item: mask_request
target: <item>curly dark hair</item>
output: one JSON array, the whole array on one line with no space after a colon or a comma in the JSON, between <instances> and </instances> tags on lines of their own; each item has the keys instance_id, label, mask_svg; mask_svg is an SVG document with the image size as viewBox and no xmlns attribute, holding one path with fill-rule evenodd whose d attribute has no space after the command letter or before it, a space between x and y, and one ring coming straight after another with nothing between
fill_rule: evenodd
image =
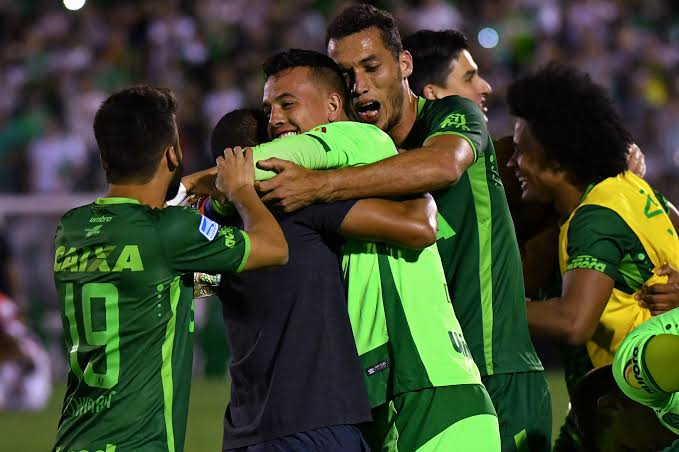
<instances>
[{"instance_id":1,"label":"curly dark hair","mask_svg":"<svg viewBox=\"0 0 679 452\"><path fill-rule=\"evenodd\" d=\"M94 131L108 183L139 182L147 182L152 176L158 165L164 150L171 146L177 146L178 138L175 119L178 104L174 95L169 89L140 85L116 92L104 101L97 112L94 121Z\"/></svg>"},{"instance_id":2,"label":"curly dark hair","mask_svg":"<svg viewBox=\"0 0 679 452\"><path fill-rule=\"evenodd\" d=\"M611 99L603 88L592 81L590 76L566 65L551 62L531 74L522 77L512 83L508 90L507 100L512 114L526 120L530 129L542 146L547 160L568 172L574 183L585 186L622 173L627 167L626 159L629 147L632 143L632 137L622 124L621 118L615 110Z\"/></svg>"},{"instance_id":3,"label":"curly dark hair","mask_svg":"<svg viewBox=\"0 0 679 452\"><path fill-rule=\"evenodd\" d=\"M413 60L413 72L408 78L410 86L415 94L422 96L425 85L430 84L446 87L446 80L450 72L450 61L457 59L462 51L469 48L467 39L464 34L456 30L433 31L429 30L421 30L403 39L403 48L411 53Z\"/></svg>"},{"instance_id":4,"label":"curly dark hair","mask_svg":"<svg viewBox=\"0 0 679 452\"><path fill-rule=\"evenodd\" d=\"M368 4L358 4L347 7L337 16L332 21L328 26L325 39L326 47L330 40L337 40L362 31L371 27L377 27L380 31L381 37L384 45L396 59L403 50L400 34L394 18L390 13Z\"/></svg>"}]
</instances>

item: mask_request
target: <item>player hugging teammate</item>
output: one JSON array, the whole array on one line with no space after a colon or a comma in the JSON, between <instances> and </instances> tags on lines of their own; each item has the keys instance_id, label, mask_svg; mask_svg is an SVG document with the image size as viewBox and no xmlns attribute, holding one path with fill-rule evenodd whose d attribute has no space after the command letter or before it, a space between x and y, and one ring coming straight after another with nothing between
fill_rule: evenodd
<instances>
[{"instance_id":1,"label":"player hugging teammate","mask_svg":"<svg viewBox=\"0 0 679 452\"><path fill-rule=\"evenodd\" d=\"M295 49L272 55L264 64L263 110L235 111L224 116L211 135L217 167L181 179L182 159L174 117L177 105L170 92L143 86L111 95L96 114L95 133L110 188L106 197L65 214L57 230L54 269L62 310L70 366L68 386L55 451L183 451L190 381L194 271L218 276L200 281L215 281L232 350L231 397L224 416L223 451L546 451L551 450L551 400L528 330L585 347L594 368L615 362L613 374L625 393L654 409L663 425L676 433L676 377L661 364L676 355L672 312L648 321L651 315L678 305L674 269L656 270L662 263L678 263L677 211L640 178L626 171L630 139L602 90L579 72L555 64L514 82L508 100L517 120L511 164L517 174L503 172L486 124L485 103L493 88L481 77L462 33L421 31L402 41L392 15L367 4L345 8L327 27L327 55ZM561 296L542 303L526 302L522 262L504 184L520 184L525 201L539 201L565 219L557 248L563 277ZM179 192L199 195L197 210L164 205Z\"/></svg>"}]
</instances>

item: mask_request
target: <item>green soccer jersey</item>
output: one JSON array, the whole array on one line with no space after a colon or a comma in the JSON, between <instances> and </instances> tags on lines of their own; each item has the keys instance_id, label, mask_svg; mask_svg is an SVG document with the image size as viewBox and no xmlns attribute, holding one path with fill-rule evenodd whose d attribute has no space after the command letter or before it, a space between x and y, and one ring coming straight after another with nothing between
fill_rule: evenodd
<instances>
[{"instance_id":1,"label":"green soccer jersey","mask_svg":"<svg viewBox=\"0 0 679 452\"><path fill-rule=\"evenodd\" d=\"M56 231L55 244L54 276L62 315L69 366L67 387L54 450L61 452L183 451L191 378L193 334L193 271L235 272L243 268L249 253L249 238L243 231L218 225L190 209L175 207L154 209L127 198L102 198L91 204L71 210L63 216Z\"/></svg>"},{"instance_id":2,"label":"green soccer jersey","mask_svg":"<svg viewBox=\"0 0 679 452\"><path fill-rule=\"evenodd\" d=\"M679 435L679 393L669 393L661 389L656 383L647 366L646 355L646 346L654 336L664 334L679 335L679 307L650 319L640 325L627 335L617 351L613 364L613 374L618 385L627 396L636 401L653 409L663 425L675 433ZM676 373L676 363L667 363L667 371Z\"/></svg>"},{"instance_id":3,"label":"green soccer jersey","mask_svg":"<svg viewBox=\"0 0 679 452\"><path fill-rule=\"evenodd\" d=\"M482 375L541 370L542 366L534 350L528 331L522 270L519 249L503 186L498 173L496 157L492 142L487 131L485 119L476 104L463 97L452 96L433 101L420 98L417 115L413 128L401 147L408 149L420 148L430 138L444 134L457 135L469 142L475 154L475 162L470 166L457 183L433 194L439 210L438 246L452 300L470 349Z\"/></svg>"},{"instance_id":4,"label":"green soccer jersey","mask_svg":"<svg viewBox=\"0 0 679 452\"><path fill-rule=\"evenodd\" d=\"M358 352L362 362L371 405L376 407L400 393L438 386L480 383L480 375L470 353L449 298L440 257L436 244L418 252L354 239L348 240L343 250L343 269L347 286L348 308ZM398 153L389 135L372 125L353 122L336 122L317 127L305 134L287 137L256 147L254 151L255 159L274 157L285 158L303 166L318 169L332 169L373 163Z\"/></svg>"}]
</instances>

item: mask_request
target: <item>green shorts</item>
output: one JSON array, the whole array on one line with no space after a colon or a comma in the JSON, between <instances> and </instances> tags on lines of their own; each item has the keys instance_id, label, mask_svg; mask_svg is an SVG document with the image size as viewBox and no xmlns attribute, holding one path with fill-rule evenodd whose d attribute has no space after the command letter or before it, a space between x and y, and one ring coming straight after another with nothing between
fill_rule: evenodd
<instances>
[{"instance_id":1,"label":"green shorts","mask_svg":"<svg viewBox=\"0 0 679 452\"><path fill-rule=\"evenodd\" d=\"M552 416L550 391L543 373L539 371L518 373L500 374L489 376L483 376L482 380L492 400L498 416L503 452L534 452L551 451Z\"/></svg>"},{"instance_id":2,"label":"green shorts","mask_svg":"<svg viewBox=\"0 0 679 452\"><path fill-rule=\"evenodd\" d=\"M365 438L373 452L406 452L455 451L500 452L500 441L497 418L490 399L482 385L458 385L423 389L398 395L388 403L373 409L374 422L364 425L361 429Z\"/></svg>"}]
</instances>

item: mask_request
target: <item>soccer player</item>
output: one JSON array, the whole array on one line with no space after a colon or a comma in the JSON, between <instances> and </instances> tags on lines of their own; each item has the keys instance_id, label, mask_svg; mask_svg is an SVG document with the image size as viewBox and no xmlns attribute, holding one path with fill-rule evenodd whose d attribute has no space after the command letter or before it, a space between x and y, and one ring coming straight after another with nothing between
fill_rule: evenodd
<instances>
[{"instance_id":1,"label":"soccer player","mask_svg":"<svg viewBox=\"0 0 679 452\"><path fill-rule=\"evenodd\" d=\"M589 452L616 452L623 451L646 452L666 452L679 450L677 448L664 449L679 437L670 430L663 426L652 409L639 401L638 397L629 398L618 386L613 376L618 373L609 365L589 371L576 386L572 401L572 409L576 414L577 424L582 433L582 450ZM634 378L632 367L628 367L630 379ZM635 385L634 392L639 387Z\"/></svg>"},{"instance_id":2,"label":"soccer player","mask_svg":"<svg viewBox=\"0 0 679 452\"><path fill-rule=\"evenodd\" d=\"M478 67L470 53L467 38L460 32L456 30L447 30L439 31L421 30L403 39L403 49L412 55L413 63L412 72L408 78L409 85L415 95L431 100L435 100L452 95L465 97L475 102L485 115L487 108L485 104L488 96L492 93L492 87L479 73Z\"/></svg>"},{"instance_id":3,"label":"soccer player","mask_svg":"<svg viewBox=\"0 0 679 452\"><path fill-rule=\"evenodd\" d=\"M643 286L666 282L653 273L653 269L667 263L675 265L679 259L679 241L676 230L679 218L662 196L643 180L626 169L628 149L632 141L605 91L587 76L569 67L553 63L514 82L507 93L510 109L517 117L514 138L516 150L510 162L522 184L523 200L550 202L564 221L561 227L559 245L560 268L563 278L561 296L542 302L529 302L527 307L529 324L533 333L547 335L571 345L585 345L593 367L610 364L617 349L627 333L650 317L650 312L638 305L633 294Z\"/></svg>"},{"instance_id":4,"label":"soccer player","mask_svg":"<svg viewBox=\"0 0 679 452\"><path fill-rule=\"evenodd\" d=\"M457 95L432 101L414 96L407 81L412 69L412 57L403 47L392 15L368 5L356 5L343 11L328 27L328 53L339 65L350 83L353 104L362 122L373 124L387 132L398 147L410 150L372 165L327 172L310 172L282 162L259 163L267 168L276 167L282 174L259 185L267 193L264 200L276 200L288 210L313 202L370 196L385 196L432 191L439 210L438 246L452 302L473 356L491 396L497 400L504 451L530 443L535 450L546 450L550 443L550 399L541 364L533 348L527 328L520 259L514 231L484 115L473 101Z\"/></svg>"},{"instance_id":5,"label":"soccer player","mask_svg":"<svg viewBox=\"0 0 679 452\"><path fill-rule=\"evenodd\" d=\"M434 243L436 231L436 211L433 199L421 198L401 202L373 199L314 205L290 214L276 214L290 248L290 261L283 268L223 277L219 290L233 357L231 368L231 399L225 414L223 450L255 451L266 450L291 450L355 451L366 450L359 431L354 425L370 421L370 408L350 324L342 275L339 265L339 248L343 235L389 241L420 249ZM300 101L301 107L288 109L303 113L313 123L300 125L301 131L337 118L326 113L325 104L343 120L345 86L341 76L328 56L313 52L292 51L272 57L265 65L277 82L267 81L267 88L284 85L283 93ZM218 122L210 137L214 155L237 143L254 145L263 138L257 137L260 119L257 113L245 111L230 112ZM279 139L275 144L255 147L254 155L276 149L287 142L298 152L297 144L304 142L304 137ZM374 154L396 152L390 139L372 140L381 130L364 135L374 146L386 148ZM334 130L352 132L350 123L346 129L329 127L324 134L332 136ZM342 141L326 137L328 146L337 147ZM209 216L211 203L205 207ZM318 140L306 137L313 144Z\"/></svg>"},{"instance_id":6,"label":"soccer player","mask_svg":"<svg viewBox=\"0 0 679 452\"><path fill-rule=\"evenodd\" d=\"M174 95L169 91L141 85L115 93L104 102L95 116L94 129L109 187L107 195L93 203L69 211L60 219L55 238L54 278L59 297L70 367L66 394L55 445L57 452L134 450L155 451L183 451L191 376L193 334L192 307L193 271L234 273L243 270L284 264L287 260L287 243L277 223L255 193L251 154L232 154L218 162L217 188L234 204L244 221L246 231L220 226L190 209L162 206L177 193L182 169L182 156L175 119L177 105Z\"/></svg>"},{"instance_id":7,"label":"soccer player","mask_svg":"<svg viewBox=\"0 0 679 452\"><path fill-rule=\"evenodd\" d=\"M469 353L447 294L440 258L435 245L420 251L386 246L367 241L349 240L344 248L343 267L348 287L348 308L373 410L375 422L363 430L374 450L416 450L436 447L443 449L462 447L477 450L499 450L497 419L486 391L480 384L478 371ZM264 100L265 109L269 112L269 128L271 136L283 136L272 142L255 148L255 153L273 147L289 147L296 149L311 144L310 154L318 147L329 162L342 166L379 160L397 152L388 135L372 125L348 122L341 106L346 88L340 72L328 57L312 52L292 50L275 56L265 63L266 82ZM325 61L325 67L335 67L336 76L332 91L319 99L319 82L309 69L310 61ZM447 405L465 400L463 411L449 412ZM336 121L323 125L328 120Z\"/></svg>"}]
</instances>

